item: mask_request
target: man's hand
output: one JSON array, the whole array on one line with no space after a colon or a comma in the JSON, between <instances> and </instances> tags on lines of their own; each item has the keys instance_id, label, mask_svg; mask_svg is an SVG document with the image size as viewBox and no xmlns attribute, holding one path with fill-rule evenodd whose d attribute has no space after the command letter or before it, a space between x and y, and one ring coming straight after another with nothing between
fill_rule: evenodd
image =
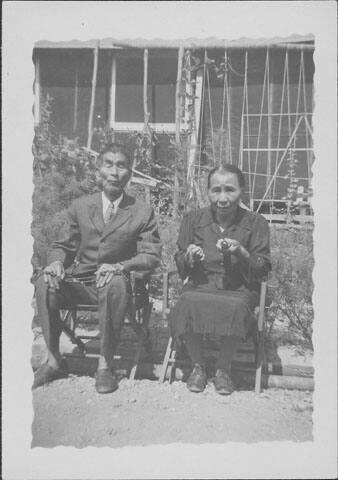
<instances>
[{"instance_id":1,"label":"man's hand","mask_svg":"<svg viewBox=\"0 0 338 480\"><path fill-rule=\"evenodd\" d=\"M103 263L95 273L96 277L96 284L97 288L100 288L104 286L110 282L114 275L121 273L123 270L123 265L118 263L116 264L111 264Z\"/></svg>"},{"instance_id":2,"label":"man's hand","mask_svg":"<svg viewBox=\"0 0 338 480\"><path fill-rule=\"evenodd\" d=\"M185 255L186 259L189 264L189 265L193 266L195 262L200 262L204 260L205 256L205 255L201 247L197 246L194 244L190 244L187 249Z\"/></svg>"},{"instance_id":3,"label":"man's hand","mask_svg":"<svg viewBox=\"0 0 338 480\"><path fill-rule=\"evenodd\" d=\"M65 274L64 269L62 262L58 261L54 261L56 262L53 262L43 270L44 277L44 281L48 284L49 287L55 289L59 290L59 282L63 279Z\"/></svg>"}]
</instances>

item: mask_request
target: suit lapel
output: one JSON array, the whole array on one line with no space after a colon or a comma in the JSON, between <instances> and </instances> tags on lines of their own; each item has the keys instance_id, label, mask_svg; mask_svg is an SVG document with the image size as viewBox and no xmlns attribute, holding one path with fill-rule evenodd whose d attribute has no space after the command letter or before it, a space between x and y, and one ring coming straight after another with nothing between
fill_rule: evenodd
<instances>
[{"instance_id":1,"label":"suit lapel","mask_svg":"<svg viewBox=\"0 0 338 480\"><path fill-rule=\"evenodd\" d=\"M103 216L102 196L101 192L100 192L95 195L93 199L93 203L90 204L89 209L89 216L91 221L96 229L101 236L103 232L105 227Z\"/></svg>"},{"instance_id":2,"label":"suit lapel","mask_svg":"<svg viewBox=\"0 0 338 480\"><path fill-rule=\"evenodd\" d=\"M119 205L115 214L107 225L105 225L102 234L102 239L103 239L112 233L118 228L125 224L131 216L130 205L130 199L125 193Z\"/></svg>"}]
</instances>

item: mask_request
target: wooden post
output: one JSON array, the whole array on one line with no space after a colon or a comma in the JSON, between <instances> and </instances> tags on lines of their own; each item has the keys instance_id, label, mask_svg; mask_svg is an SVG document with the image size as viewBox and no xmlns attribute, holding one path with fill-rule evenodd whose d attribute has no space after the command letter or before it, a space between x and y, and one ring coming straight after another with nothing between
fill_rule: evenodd
<instances>
[{"instance_id":1,"label":"wooden post","mask_svg":"<svg viewBox=\"0 0 338 480\"><path fill-rule=\"evenodd\" d=\"M148 109L148 63L149 65L148 58L148 49L144 49L144 60L143 89L143 97L144 119L144 134L146 142L147 156L149 163L149 169L148 173L151 173L151 164L153 160L153 153L152 131L149 125L150 113ZM150 190L146 192L146 196L149 196L149 203L150 201Z\"/></svg>"},{"instance_id":2,"label":"wooden post","mask_svg":"<svg viewBox=\"0 0 338 480\"><path fill-rule=\"evenodd\" d=\"M244 130L243 132L244 126L244 116L242 112L241 121L241 126L240 137L240 141L239 160L239 167L242 171L243 169L243 140Z\"/></svg>"},{"instance_id":3,"label":"wooden post","mask_svg":"<svg viewBox=\"0 0 338 480\"><path fill-rule=\"evenodd\" d=\"M38 55L36 55L35 58L35 74L34 91L34 95L35 99L34 104L34 126L38 126L40 122L40 59Z\"/></svg>"},{"instance_id":4,"label":"wooden post","mask_svg":"<svg viewBox=\"0 0 338 480\"><path fill-rule=\"evenodd\" d=\"M77 128L78 120L78 64L76 64L75 76L75 80L74 99L74 106L73 125L73 135L75 136Z\"/></svg>"},{"instance_id":5,"label":"wooden post","mask_svg":"<svg viewBox=\"0 0 338 480\"><path fill-rule=\"evenodd\" d=\"M194 173L196 157L198 151L199 137L200 126L201 112L202 92L203 86L203 72L199 71L196 76L196 84L195 93L191 85L191 77L190 82L189 94L194 98L190 100L193 104L191 111L190 117L192 124L191 124L190 147L188 156L187 175L187 185L188 189L187 196L187 200L191 196L193 191L194 185Z\"/></svg>"},{"instance_id":6,"label":"wooden post","mask_svg":"<svg viewBox=\"0 0 338 480\"><path fill-rule=\"evenodd\" d=\"M257 358L256 372L255 385L255 392L256 394L260 393L261 385L262 367L263 359L264 339L263 334L264 336L264 324L265 306L267 286L267 282L263 281L261 284L260 303L259 307L258 326L257 325L258 331L258 335Z\"/></svg>"},{"instance_id":7,"label":"wooden post","mask_svg":"<svg viewBox=\"0 0 338 480\"><path fill-rule=\"evenodd\" d=\"M186 183L187 187L186 192L186 205L193 196L193 189L194 167L195 162L196 140L195 128L194 107L193 91L191 71L191 53L190 49L187 53L186 62L186 89L185 120L187 124L186 126L190 132L188 146L187 173Z\"/></svg>"},{"instance_id":8,"label":"wooden post","mask_svg":"<svg viewBox=\"0 0 338 480\"><path fill-rule=\"evenodd\" d=\"M109 121L109 125L111 129L113 129L115 124L115 108L116 86L116 59L114 53L112 55L112 66L111 75L110 96L110 102Z\"/></svg>"},{"instance_id":9,"label":"wooden post","mask_svg":"<svg viewBox=\"0 0 338 480\"><path fill-rule=\"evenodd\" d=\"M246 127L247 133L246 131L247 148L249 149L247 157L248 173L248 184L249 190L250 208L253 210L251 207L251 201L253 205L253 195L254 193L252 189L251 182L251 167L250 144L250 123L248 114L249 114L248 90L247 80L248 74L248 52L246 49L245 56L245 71L244 75L243 94L243 105L242 110L244 114L244 108L246 112L245 116L246 122ZM243 159L243 152L242 154L242 161ZM242 127L244 128L244 123ZM243 133L244 136L244 129Z\"/></svg>"},{"instance_id":10,"label":"wooden post","mask_svg":"<svg viewBox=\"0 0 338 480\"><path fill-rule=\"evenodd\" d=\"M225 83L226 87L227 105L227 135L226 158L226 162L232 164L232 160L231 129L231 110L230 87L230 78L228 66L227 67L228 61L228 54L226 49L225 51Z\"/></svg>"},{"instance_id":11,"label":"wooden post","mask_svg":"<svg viewBox=\"0 0 338 480\"><path fill-rule=\"evenodd\" d=\"M88 133L87 148L91 148L92 137L93 129L93 117L95 102L95 98L97 78L98 57L99 45L99 41L98 41L93 53L94 54L93 63L92 87L91 95L91 99L89 112L88 127Z\"/></svg>"},{"instance_id":12,"label":"wooden post","mask_svg":"<svg viewBox=\"0 0 338 480\"><path fill-rule=\"evenodd\" d=\"M181 91L182 68L184 49L182 45L178 52L178 63L177 72L176 89L175 116L175 123L176 127L175 132L175 139L177 151L175 161L174 183L173 206L173 213L175 219L178 215L179 197L179 188L178 165L178 160L177 156L180 155L180 148L181 144L180 139L180 130L181 108Z\"/></svg>"},{"instance_id":13,"label":"wooden post","mask_svg":"<svg viewBox=\"0 0 338 480\"><path fill-rule=\"evenodd\" d=\"M144 114L144 118L145 130L148 131L148 126L150 114L148 110L148 96L147 92L148 82L148 49L144 49L144 64L143 85L143 100Z\"/></svg>"},{"instance_id":14,"label":"wooden post","mask_svg":"<svg viewBox=\"0 0 338 480\"><path fill-rule=\"evenodd\" d=\"M181 90L182 70L183 60L184 48L181 46L178 53L178 67L177 71L176 90L175 99L176 97L175 110L175 120L176 128L175 132L176 134L175 139L177 144L180 144L180 131L181 109Z\"/></svg>"},{"instance_id":15,"label":"wooden post","mask_svg":"<svg viewBox=\"0 0 338 480\"><path fill-rule=\"evenodd\" d=\"M200 125L201 125L203 93L204 83L204 78L203 71L199 70L197 73L196 78L196 82L195 97L194 104L195 124L196 142L199 143L199 136L201 135L201 131Z\"/></svg>"},{"instance_id":16,"label":"wooden post","mask_svg":"<svg viewBox=\"0 0 338 480\"><path fill-rule=\"evenodd\" d=\"M291 112L290 93L290 87L289 68L289 60L288 49L286 52L285 64L286 72L286 89L287 99L288 127L288 133L290 137L291 135L291 115L290 117Z\"/></svg>"},{"instance_id":17,"label":"wooden post","mask_svg":"<svg viewBox=\"0 0 338 480\"><path fill-rule=\"evenodd\" d=\"M273 113L273 86L271 81L270 70L270 63L269 48L267 51L267 92L268 114L268 137L267 168L266 187L270 181L271 175L271 159L272 137L272 118L271 114ZM270 201L272 197L270 189L269 194ZM271 202L269 203L270 209L271 214Z\"/></svg>"}]
</instances>

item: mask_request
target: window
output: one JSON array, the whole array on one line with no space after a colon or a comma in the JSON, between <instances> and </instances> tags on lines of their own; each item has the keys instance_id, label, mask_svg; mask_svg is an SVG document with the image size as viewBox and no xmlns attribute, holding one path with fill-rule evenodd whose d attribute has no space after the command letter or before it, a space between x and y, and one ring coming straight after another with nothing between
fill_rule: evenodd
<instances>
[{"instance_id":1,"label":"window","mask_svg":"<svg viewBox=\"0 0 338 480\"><path fill-rule=\"evenodd\" d=\"M144 118L143 93L143 73L144 69L143 52L138 54L117 56L113 61L113 77L115 76L115 83L113 78L113 88L115 91L115 109L112 113L112 117L111 126L117 130L134 129L138 129L143 126ZM150 114L150 124L156 129L170 130L174 129L175 119L175 96L177 68L177 52L173 55L161 56L153 52L149 52L148 63L148 85L147 92L148 110Z\"/></svg>"},{"instance_id":2,"label":"window","mask_svg":"<svg viewBox=\"0 0 338 480\"><path fill-rule=\"evenodd\" d=\"M92 85L93 63L93 49L58 49L38 49L35 53L39 62L40 82L40 109L48 96L52 98L51 111L51 119L58 133L69 138L78 138L81 144L86 143L88 132L88 122ZM104 50L99 51L93 122L93 128L105 126L109 121L110 127L118 131L142 130L144 123L143 81L144 69L143 50L130 49L119 52ZM155 130L172 132L175 128L175 99L177 68L177 49L160 50L151 49L148 58L148 110L150 114L150 124Z\"/></svg>"},{"instance_id":3,"label":"window","mask_svg":"<svg viewBox=\"0 0 338 480\"><path fill-rule=\"evenodd\" d=\"M55 126L58 133L69 138L78 137L82 144L86 142L88 131L88 121L91 93L93 62L93 50L56 50L39 51L40 72L41 104L45 102L47 95L52 98L51 111L51 119ZM93 127L103 126L108 120L109 93L111 69L111 61L108 52L100 51L98 61L98 71L93 120Z\"/></svg>"}]
</instances>

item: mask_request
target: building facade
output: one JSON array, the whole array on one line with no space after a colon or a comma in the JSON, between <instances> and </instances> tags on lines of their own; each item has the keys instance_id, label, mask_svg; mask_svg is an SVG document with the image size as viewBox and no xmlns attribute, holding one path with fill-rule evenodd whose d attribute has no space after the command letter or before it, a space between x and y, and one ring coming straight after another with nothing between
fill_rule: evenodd
<instances>
[{"instance_id":1,"label":"building facade","mask_svg":"<svg viewBox=\"0 0 338 480\"><path fill-rule=\"evenodd\" d=\"M245 203L253 209L269 215L276 215L283 210L290 199L290 188L299 200L298 214L311 216L310 194L311 186L311 168L313 161L312 128L314 66L313 59L314 39L310 36L256 41L227 42L216 40L176 42L169 45L164 42L128 41L118 43L111 39L88 42L37 42L33 55L36 75L35 84L35 124L40 122L42 109L49 97L52 120L59 134L71 138L77 138L80 144L95 148L95 140L92 136L93 129L108 127L114 132L115 139L123 141L128 135L143 132L146 124L156 134L157 144L155 151L156 163L165 165L173 161L173 152L169 147L178 132L189 134L191 151L188 157L188 176L196 180L211 166L225 160L240 166L245 173L246 179Z\"/></svg>"}]
</instances>

